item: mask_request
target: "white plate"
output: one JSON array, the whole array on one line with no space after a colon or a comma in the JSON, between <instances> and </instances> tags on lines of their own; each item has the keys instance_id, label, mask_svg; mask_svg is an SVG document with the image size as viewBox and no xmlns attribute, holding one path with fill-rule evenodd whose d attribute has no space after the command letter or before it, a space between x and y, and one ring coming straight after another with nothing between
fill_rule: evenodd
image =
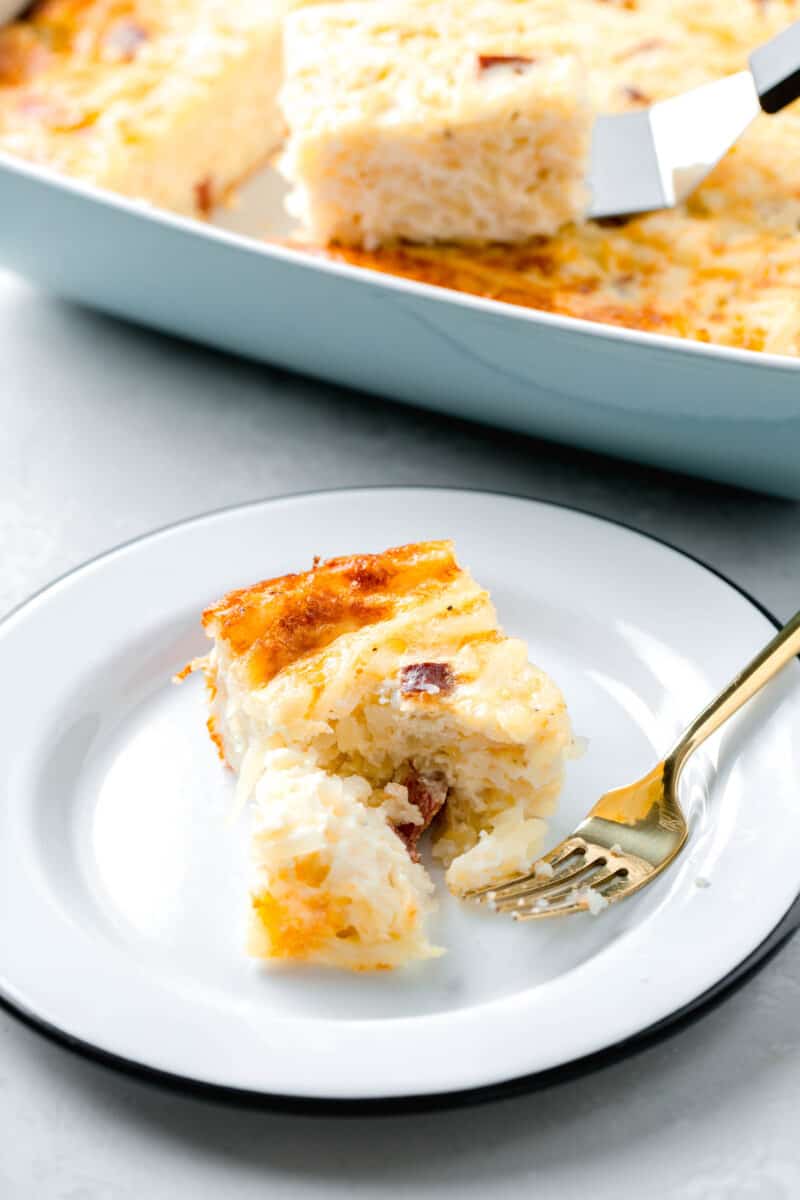
<instances>
[{"instance_id":1,"label":"white plate","mask_svg":"<svg viewBox=\"0 0 800 1200\"><path fill-rule=\"evenodd\" d=\"M200 609L227 589L306 565L313 556L377 549L410 540L452 536L463 560L491 590L506 628L528 639L532 657L563 685L576 729L591 742L583 760L573 765L552 839L560 838L603 789L642 774L694 713L775 630L769 618L733 587L682 554L615 524L546 504L488 494L423 489L329 492L262 503L199 518L122 547L59 581L18 610L0 628L0 672L12 701L0 726L0 748L7 788L0 814L0 992L9 1006L89 1052L197 1084L274 1097L348 1101L440 1096L536 1076L621 1044L693 1004L758 950L791 907L800 889L800 807L797 803L800 667L792 666L699 757L684 779L683 798L691 823L690 844L676 866L641 895L602 915L521 927L443 896L436 935L450 950L444 959L402 972L359 977L301 968L271 970L246 959L242 946L245 911L244 823L225 822L231 784L205 735L201 681L174 688L170 675L205 644L197 623Z\"/></svg>"}]
</instances>

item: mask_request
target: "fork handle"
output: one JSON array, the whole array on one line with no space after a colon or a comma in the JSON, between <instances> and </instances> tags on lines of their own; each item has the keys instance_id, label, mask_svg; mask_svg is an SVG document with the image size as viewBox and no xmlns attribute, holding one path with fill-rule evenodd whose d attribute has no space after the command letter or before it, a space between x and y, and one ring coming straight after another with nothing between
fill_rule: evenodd
<instances>
[{"instance_id":1,"label":"fork handle","mask_svg":"<svg viewBox=\"0 0 800 1200\"><path fill-rule=\"evenodd\" d=\"M796 22L751 54L749 63L762 109L771 114L779 111L800 97L800 22Z\"/></svg>"},{"instance_id":2,"label":"fork handle","mask_svg":"<svg viewBox=\"0 0 800 1200\"><path fill-rule=\"evenodd\" d=\"M743 669L719 695L708 704L683 734L668 757L677 773L690 754L772 679L792 658L800 653L800 612L798 612L747 666Z\"/></svg>"}]
</instances>

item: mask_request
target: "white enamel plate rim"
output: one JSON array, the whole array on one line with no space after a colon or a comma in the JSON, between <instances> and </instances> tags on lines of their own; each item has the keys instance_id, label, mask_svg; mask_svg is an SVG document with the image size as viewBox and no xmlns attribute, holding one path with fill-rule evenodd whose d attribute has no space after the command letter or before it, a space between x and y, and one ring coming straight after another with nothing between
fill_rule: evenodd
<instances>
[{"instance_id":1,"label":"white enamel plate rim","mask_svg":"<svg viewBox=\"0 0 800 1200\"><path fill-rule=\"evenodd\" d=\"M591 926L598 950L564 973L477 1003L365 1020L355 1007L347 1019L280 1012L261 1022L240 997L188 986L153 976L137 958L134 941L107 941L59 900L57 881L49 880L32 830L44 821L36 782L50 749L42 737L69 705L80 709L82 680L114 677L127 653L145 657L153 636L166 628L190 636L199 608L227 587L252 581L255 549L264 560L262 575L300 566L315 553L346 552L435 536L451 536L478 577L497 592L502 614L505 578L529 594L532 607L546 602L631 640L667 674L680 662L692 694L677 696L671 720L688 718L702 696L725 681L773 632L772 622L742 592L681 552L612 522L557 505L489 493L421 488L384 488L302 494L229 509L178 524L127 544L67 575L20 607L0 624L0 672L14 680L16 703L0 728L0 749L7 778L6 804L0 812L0 999L41 1028L102 1057L182 1082L264 1097L351 1102L451 1096L549 1072L623 1043L686 1009L736 971L776 929L800 892L800 868L791 848L800 834L800 812L793 796L799 763L790 732L800 713L800 669L793 663L761 711L762 726L742 720L708 761L711 799L695 847L660 891L623 905L623 934L602 945L605 916ZM756 846L762 867L757 895L744 898L741 883ZM696 887L700 872L711 876L712 888ZM45 663L58 663L48 679Z\"/></svg>"}]
</instances>

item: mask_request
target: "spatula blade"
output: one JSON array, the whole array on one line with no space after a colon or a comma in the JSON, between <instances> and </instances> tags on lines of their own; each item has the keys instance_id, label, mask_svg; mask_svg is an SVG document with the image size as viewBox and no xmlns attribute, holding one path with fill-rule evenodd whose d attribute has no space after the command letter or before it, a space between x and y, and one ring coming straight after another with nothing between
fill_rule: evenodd
<instances>
[{"instance_id":1,"label":"spatula blade","mask_svg":"<svg viewBox=\"0 0 800 1200\"><path fill-rule=\"evenodd\" d=\"M697 187L741 135L761 109L756 87L750 71L743 71L639 111L598 117L593 129L589 183L593 195L588 215L592 218L621 216L672 207L687 197Z\"/></svg>"}]
</instances>

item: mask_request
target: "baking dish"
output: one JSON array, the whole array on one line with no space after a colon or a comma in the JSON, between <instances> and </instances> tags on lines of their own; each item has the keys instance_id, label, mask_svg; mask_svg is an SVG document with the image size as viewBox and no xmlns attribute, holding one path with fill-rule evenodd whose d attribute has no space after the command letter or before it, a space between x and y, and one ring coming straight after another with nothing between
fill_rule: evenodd
<instances>
[{"instance_id":1,"label":"baking dish","mask_svg":"<svg viewBox=\"0 0 800 1200\"><path fill-rule=\"evenodd\" d=\"M181 218L94 188L0 153L0 264L55 293L156 329L388 398L643 462L791 497L800 496L800 360L706 344L523 309L349 266L266 240L284 234L279 177L268 168L244 190L239 207L210 224Z\"/></svg>"}]
</instances>

